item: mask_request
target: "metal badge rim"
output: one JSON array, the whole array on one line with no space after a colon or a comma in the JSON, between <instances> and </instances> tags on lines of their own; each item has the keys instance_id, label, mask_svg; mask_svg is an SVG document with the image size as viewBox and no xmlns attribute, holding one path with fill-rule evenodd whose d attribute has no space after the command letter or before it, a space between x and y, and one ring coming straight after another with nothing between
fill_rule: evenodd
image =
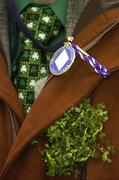
<instances>
[{"instance_id":1,"label":"metal badge rim","mask_svg":"<svg viewBox=\"0 0 119 180\"><path fill-rule=\"evenodd\" d=\"M76 56L76 55L75 51L73 47L69 45L70 46L64 46L66 45L63 46L57 50L54 54L52 58L49 66L50 70L50 72L54 75L59 76L66 73L71 67L73 64L75 60ZM69 66L67 67L69 68L65 68L64 71L59 74L58 74L53 71L52 72L51 65L58 52L64 49L67 48L72 49L70 50L74 53L72 53L73 55L72 56L74 57L70 58L71 60L71 62Z\"/></svg>"}]
</instances>

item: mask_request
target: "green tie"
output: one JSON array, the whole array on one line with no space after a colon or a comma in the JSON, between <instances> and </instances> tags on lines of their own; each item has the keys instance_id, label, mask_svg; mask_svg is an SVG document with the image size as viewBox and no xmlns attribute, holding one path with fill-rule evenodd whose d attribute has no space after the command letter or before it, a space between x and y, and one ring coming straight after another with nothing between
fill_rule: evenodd
<instances>
[{"instance_id":1,"label":"green tie","mask_svg":"<svg viewBox=\"0 0 119 180\"><path fill-rule=\"evenodd\" d=\"M19 97L23 105L24 110L27 114L28 113L33 103L35 98L34 95L34 87L37 81L43 78L48 76L49 72L49 67L48 69L50 58L50 54L42 52L43 51L34 48L32 42L28 39L22 34L22 46L18 60L16 64L15 65L13 72L13 82L17 90L18 94ZM55 14L50 7L45 8L47 7L42 8L37 6L28 6L22 14L22 16L29 29L33 34L35 38L41 42L46 45L52 40L59 34L61 29L63 28L59 20Z\"/></svg>"}]
</instances>

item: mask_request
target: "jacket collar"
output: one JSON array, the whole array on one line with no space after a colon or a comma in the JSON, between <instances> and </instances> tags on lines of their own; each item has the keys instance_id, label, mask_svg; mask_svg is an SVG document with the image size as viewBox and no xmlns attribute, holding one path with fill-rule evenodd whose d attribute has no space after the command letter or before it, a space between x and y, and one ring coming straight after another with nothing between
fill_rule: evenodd
<instances>
[{"instance_id":1,"label":"jacket collar","mask_svg":"<svg viewBox=\"0 0 119 180\"><path fill-rule=\"evenodd\" d=\"M13 86L9 77L7 65L7 61L5 61L5 56L4 54L0 54L0 99L2 99L15 113L18 119L20 124L22 124L22 121L24 117L23 109L22 108L16 92Z\"/></svg>"},{"instance_id":2,"label":"jacket collar","mask_svg":"<svg viewBox=\"0 0 119 180\"><path fill-rule=\"evenodd\" d=\"M16 140L12 146L11 150L8 155L5 165L1 174L4 175L17 158L18 158L27 145L39 134L41 130L47 127L63 115L63 113L73 106L81 102L84 98L89 96L99 83L102 79L102 77L94 72L94 70L82 61L77 58L71 69L65 74L63 76L55 77L51 80L43 90L36 101L33 105L31 110L24 121L18 134ZM119 9L115 9L99 16L92 22L85 27L76 38L76 42L79 46L83 47L84 46L98 35L108 27L116 21L119 20ZM110 57L105 55L103 52L101 57L100 55L101 64L102 63L112 72L115 70L119 69L119 63L115 58L115 60ZM98 58L98 51L96 54L95 48L89 52L93 55ZM94 33L88 33L92 31ZM107 61L107 57L109 58Z\"/></svg>"}]
</instances>

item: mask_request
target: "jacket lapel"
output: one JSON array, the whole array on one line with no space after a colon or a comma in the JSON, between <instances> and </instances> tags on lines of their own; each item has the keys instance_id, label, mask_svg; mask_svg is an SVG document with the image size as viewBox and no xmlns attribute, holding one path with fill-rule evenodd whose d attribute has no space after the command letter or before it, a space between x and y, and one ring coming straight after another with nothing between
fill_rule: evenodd
<instances>
[{"instance_id":1,"label":"jacket lapel","mask_svg":"<svg viewBox=\"0 0 119 180\"><path fill-rule=\"evenodd\" d=\"M2 174L6 172L12 164L19 156L25 148L32 140L34 138L39 134L41 130L47 127L62 116L64 112L73 106L79 103L84 99L89 96L103 78L100 75L96 74L92 68L81 60L77 58L71 69L65 74L61 76L53 78L42 91L41 93L33 105L31 110L24 121L15 141L8 155L5 165L3 169ZM119 10L114 10L106 14L98 17L91 23L80 32L76 39L76 42L81 48L97 36L101 32L105 30L111 23L114 23L118 16L119 18ZM96 52L96 48L90 51L90 54L95 55L95 58L100 58L102 63L111 71L113 71L119 68L119 62L112 57L104 53L104 49L100 45L100 51L102 51L100 56L97 50ZM108 18L106 17L110 17L110 22ZM92 31L94 33L88 33ZM109 58L107 61L107 57Z\"/></svg>"},{"instance_id":2,"label":"jacket lapel","mask_svg":"<svg viewBox=\"0 0 119 180\"><path fill-rule=\"evenodd\" d=\"M23 109L22 108L16 92L15 89L14 89L9 77L8 70L6 67L7 67L7 62L6 64L5 59L4 55L0 54L0 99L1 99L14 111L17 116L20 123L21 125L24 117Z\"/></svg>"},{"instance_id":3,"label":"jacket lapel","mask_svg":"<svg viewBox=\"0 0 119 180\"><path fill-rule=\"evenodd\" d=\"M82 62L78 60L77 59L75 63L69 72L61 77L57 77L53 78L51 82L45 87L36 101L33 105L31 110L28 115L24 121L15 141L8 156L4 170L7 170L14 161L22 152L28 144L32 142L32 138L33 139L39 134L41 130L47 127L62 116L64 112L76 104L77 104L92 92L93 90L99 82L101 78L95 73L94 73L92 69L87 66ZM85 73L84 71L85 68Z\"/></svg>"}]
</instances>

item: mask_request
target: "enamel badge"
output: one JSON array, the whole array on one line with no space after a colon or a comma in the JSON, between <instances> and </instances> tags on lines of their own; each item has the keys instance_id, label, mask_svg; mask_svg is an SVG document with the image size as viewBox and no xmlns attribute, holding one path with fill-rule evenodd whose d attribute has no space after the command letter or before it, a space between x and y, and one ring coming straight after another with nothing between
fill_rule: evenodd
<instances>
[{"instance_id":1,"label":"enamel badge","mask_svg":"<svg viewBox=\"0 0 119 180\"><path fill-rule=\"evenodd\" d=\"M68 71L74 62L75 58L75 51L73 47L69 45L64 45L64 46L58 49L53 56L50 63L50 69L51 73L55 75L59 75L63 74Z\"/></svg>"},{"instance_id":2,"label":"enamel badge","mask_svg":"<svg viewBox=\"0 0 119 180\"><path fill-rule=\"evenodd\" d=\"M96 59L91 56L76 44L71 42L73 41L73 39L72 35L71 37L68 37L68 41L64 43L64 46L58 49L53 56L50 63L50 70L53 75L59 75L63 74L69 70L74 62L76 54L77 54L78 57L87 63L90 64L95 71L95 72L100 74L101 75L105 78L109 76L110 74L104 65L100 64Z\"/></svg>"}]
</instances>

